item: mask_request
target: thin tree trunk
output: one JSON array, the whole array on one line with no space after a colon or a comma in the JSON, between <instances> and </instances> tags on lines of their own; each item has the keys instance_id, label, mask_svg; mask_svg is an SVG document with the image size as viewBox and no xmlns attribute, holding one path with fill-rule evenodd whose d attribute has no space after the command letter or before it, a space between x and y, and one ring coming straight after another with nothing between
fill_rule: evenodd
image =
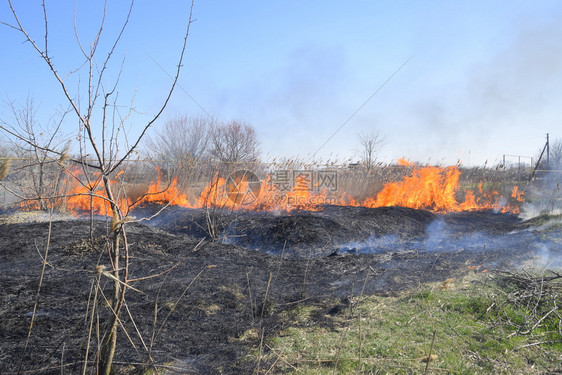
<instances>
[{"instance_id":1,"label":"thin tree trunk","mask_svg":"<svg viewBox=\"0 0 562 375\"><path fill-rule=\"evenodd\" d=\"M115 230L112 235L113 236L112 245L112 256L114 267L113 276L116 278L113 282L114 291L113 289L112 314L111 320L101 349L101 364L102 374L106 375L110 375L116 348L117 340L117 334L118 318L121 302L121 287L119 281L119 247L120 243L119 238L120 234Z\"/></svg>"},{"instance_id":2,"label":"thin tree trunk","mask_svg":"<svg viewBox=\"0 0 562 375\"><path fill-rule=\"evenodd\" d=\"M113 264L113 274L114 278L113 283L112 315L101 350L100 366L104 375L110 375L117 343L117 330L120 312L124 299L125 289L121 282L119 266L120 246L120 239L122 235L123 225L120 211L113 194L108 176L104 176L103 180L108 198L111 203L111 207L113 215L111 230L112 237L111 256Z\"/></svg>"},{"instance_id":3,"label":"thin tree trunk","mask_svg":"<svg viewBox=\"0 0 562 375\"><path fill-rule=\"evenodd\" d=\"M93 199L93 191L94 190L90 189L90 209L89 232L90 246L94 247L93 227L94 214Z\"/></svg>"},{"instance_id":4,"label":"thin tree trunk","mask_svg":"<svg viewBox=\"0 0 562 375\"><path fill-rule=\"evenodd\" d=\"M44 182L44 167L43 162L39 161L39 179L38 184L39 182L38 190L38 194L39 200L40 210L44 211L47 207L47 206L43 198L43 192L44 186L43 188Z\"/></svg>"}]
</instances>

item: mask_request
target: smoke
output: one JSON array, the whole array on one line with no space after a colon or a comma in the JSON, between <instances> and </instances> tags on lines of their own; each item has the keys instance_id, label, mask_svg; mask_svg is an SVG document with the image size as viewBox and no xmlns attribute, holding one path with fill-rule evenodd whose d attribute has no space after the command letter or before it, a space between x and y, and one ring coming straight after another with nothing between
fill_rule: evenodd
<instances>
[{"instance_id":1,"label":"smoke","mask_svg":"<svg viewBox=\"0 0 562 375\"><path fill-rule=\"evenodd\" d=\"M536 26L522 30L514 39L513 43L499 53L489 61L476 65L473 70L471 84L468 88L468 96L474 99L469 108L478 120L498 120L518 124L517 117L521 115L535 115L543 109L558 104L562 91L558 83L562 78L562 46L559 41L562 34L562 27L558 21L552 24Z\"/></svg>"},{"instance_id":2,"label":"smoke","mask_svg":"<svg viewBox=\"0 0 562 375\"><path fill-rule=\"evenodd\" d=\"M554 171L552 172L537 172L534 181L525 189L526 193L525 199L526 201L522 207L522 212L521 216L525 219L530 219L537 216L544 215L562 215L562 173Z\"/></svg>"},{"instance_id":3,"label":"smoke","mask_svg":"<svg viewBox=\"0 0 562 375\"><path fill-rule=\"evenodd\" d=\"M346 244L340 248L339 254L365 254L388 253L396 254L413 253L418 254L422 253L441 254L445 257L451 257L463 259L467 265L476 264L486 268L514 268L562 269L562 247L556 234L562 223L561 220L550 221L541 226L526 228L505 233L488 233L480 230L473 232L468 229L449 223L445 220L440 218L432 222L426 229L425 236L417 239L402 239L397 235L390 235L379 237L373 236L365 240Z\"/></svg>"},{"instance_id":4,"label":"smoke","mask_svg":"<svg viewBox=\"0 0 562 375\"><path fill-rule=\"evenodd\" d=\"M540 269L549 269L553 270L558 269L562 269L562 258L560 255L560 249L553 249L551 244L538 244L538 247L533 258L529 263Z\"/></svg>"},{"instance_id":5,"label":"smoke","mask_svg":"<svg viewBox=\"0 0 562 375\"><path fill-rule=\"evenodd\" d=\"M272 80L272 93L264 100L266 104L260 116L262 124L275 124L275 128L268 128L269 137L264 140L265 148L271 150L273 154L282 156L314 153L324 137L328 136L326 129L332 127L341 120L337 110L341 105L341 96L342 88L345 84L346 71L345 54L342 48L334 46L326 46L315 44L306 44L295 49L289 56L285 65L276 72L276 76ZM311 139L312 134L316 134L320 137Z\"/></svg>"},{"instance_id":6,"label":"smoke","mask_svg":"<svg viewBox=\"0 0 562 375\"><path fill-rule=\"evenodd\" d=\"M417 129L423 131L425 143L438 144L440 152L465 158L464 163L477 161L465 159L478 157L478 164L488 159L499 160L502 153L532 156L532 152L541 145L541 140L546 132L556 129L561 113L559 105L562 95L562 45L559 41L562 36L562 25L556 16L551 20L541 24L525 20L506 29L507 33L498 40L496 53L491 56L481 58L465 70L465 81L443 83L442 89L426 94L410 105L413 109L411 121L417 123ZM537 137L536 144L529 142L529 134ZM433 157L441 157L433 151Z\"/></svg>"},{"instance_id":7,"label":"smoke","mask_svg":"<svg viewBox=\"0 0 562 375\"><path fill-rule=\"evenodd\" d=\"M286 66L280 72L281 81L277 91L272 97L272 101L279 106L289 111L291 116L297 119L317 114L318 110L325 107L327 103L332 103L340 88L344 78L344 52L339 48L334 47L330 48L318 45L308 44L295 49L290 56Z\"/></svg>"}]
</instances>

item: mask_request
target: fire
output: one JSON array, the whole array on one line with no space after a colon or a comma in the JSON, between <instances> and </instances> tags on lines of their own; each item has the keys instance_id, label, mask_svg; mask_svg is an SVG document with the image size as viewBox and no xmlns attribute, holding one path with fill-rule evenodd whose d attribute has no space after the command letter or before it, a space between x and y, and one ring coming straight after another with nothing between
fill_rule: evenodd
<instances>
[{"instance_id":1,"label":"fire","mask_svg":"<svg viewBox=\"0 0 562 375\"><path fill-rule=\"evenodd\" d=\"M521 191L519 191L518 186L514 186L512 192L511 197L515 199L518 202L523 202L524 200L523 195L524 197L524 193Z\"/></svg>"},{"instance_id":2,"label":"fire","mask_svg":"<svg viewBox=\"0 0 562 375\"><path fill-rule=\"evenodd\" d=\"M506 207L501 207L499 201L500 195L495 191L485 194L480 183L478 188L479 192L478 197L472 190L466 190L464 200L460 201L456 198L459 190L459 180L461 173L456 166L452 166L444 168L432 166L419 167L402 159L398 163L402 165L414 167L411 176L404 177L402 181L388 183L375 198L368 198L360 205L369 207L392 206L399 206L420 209L426 209L438 212L448 212L469 211L491 209L512 210Z\"/></svg>"},{"instance_id":3,"label":"fire","mask_svg":"<svg viewBox=\"0 0 562 375\"><path fill-rule=\"evenodd\" d=\"M91 210L95 213L105 215L110 215L111 209L102 181L99 178L94 181L84 184L79 184L72 189L68 195L66 203L68 210L72 213L77 214L81 212L87 212ZM125 204L119 201L121 210L125 210ZM117 182L115 181L110 181L114 186Z\"/></svg>"},{"instance_id":4,"label":"fire","mask_svg":"<svg viewBox=\"0 0 562 375\"><path fill-rule=\"evenodd\" d=\"M257 191L253 181L249 181L243 177L237 181L227 181L216 176L213 180L205 189L201 194L194 205L186 206L192 208L212 206L234 210L239 209L257 211L274 211L285 212L304 209L309 210L319 210L321 205L330 200L326 191L315 194L308 190L301 188L296 183L295 188L282 194L278 190L268 188L270 185L271 177L267 175L266 179Z\"/></svg>"},{"instance_id":5,"label":"fire","mask_svg":"<svg viewBox=\"0 0 562 375\"><path fill-rule=\"evenodd\" d=\"M66 184L70 186L68 193L64 196L64 203L69 212L78 216L84 213L92 212L98 215L103 215L108 216L112 214L111 205L103 182L98 172L94 173L89 179L85 179L82 172L77 169L70 169L66 171ZM156 182L150 185L147 190L140 198L134 199L131 197L127 196L123 188L126 185L119 179L124 173L124 171L118 172L113 179L109 181L114 195L114 200L123 214L127 214L135 207L147 203L170 204L178 205L186 207L197 207L197 205L191 205L186 195L179 192L176 178L167 183L162 183L159 169ZM36 201L31 200L23 202L20 206L25 209L39 209L38 205ZM63 198L58 198L54 199L50 199L51 205L60 206L63 202Z\"/></svg>"},{"instance_id":6,"label":"fire","mask_svg":"<svg viewBox=\"0 0 562 375\"><path fill-rule=\"evenodd\" d=\"M456 166L445 167L427 166L421 167L404 159L399 159L399 165L411 168L411 173L400 181L387 183L377 195L358 201L345 192L336 192L317 188L305 174L296 176L292 188L281 191L279 186L272 184L272 176L268 174L263 182L254 175L250 176L243 174L231 176L227 180L216 175L198 196L190 196L180 191L177 180L163 181L159 170L157 180L149 186L143 194L134 199L126 195L122 178L124 172L119 172L110 182L119 208L126 214L139 205L153 203L174 205L189 208L199 208L214 207L236 210L271 211L286 212L296 210L320 210L325 204L373 207L398 206L430 210L436 212L452 212L494 209L499 211L518 213L517 202L523 202L523 192L514 186L510 199L515 205L506 204L507 200L495 191L485 192L481 182L475 190L462 190L459 183L461 173ZM69 171L69 179L74 185L66 199L66 205L71 213L77 214L91 212L101 215L111 215L111 209L103 182L99 176L95 175L91 178L89 183L78 183L80 173L76 171ZM23 208L35 208L32 202L27 202Z\"/></svg>"},{"instance_id":7,"label":"fire","mask_svg":"<svg viewBox=\"0 0 562 375\"><path fill-rule=\"evenodd\" d=\"M162 184L161 179L161 174L158 173L157 181L148 187L146 194L134 204L149 203L155 203L164 204L171 203L176 205L190 207L189 201L186 195L179 192L177 184L177 178L172 179L169 184Z\"/></svg>"},{"instance_id":8,"label":"fire","mask_svg":"<svg viewBox=\"0 0 562 375\"><path fill-rule=\"evenodd\" d=\"M403 158L401 158L397 160L397 164L400 166L404 166L407 167L411 166L415 166L415 164L410 162Z\"/></svg>"}]
</instances>

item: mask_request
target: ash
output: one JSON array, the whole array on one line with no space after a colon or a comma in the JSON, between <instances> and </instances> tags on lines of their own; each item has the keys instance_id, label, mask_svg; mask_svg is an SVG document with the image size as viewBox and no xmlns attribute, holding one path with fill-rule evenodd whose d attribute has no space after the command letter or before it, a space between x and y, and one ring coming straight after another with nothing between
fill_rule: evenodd
<instances>
[{"instance_id":1,"label":"ash","mask_svg":"<svg viewBox=\"0 0 562 375\"><path fill-rule=\"evenodd\" d=\"M432 281L442 281L479 269L510 269L532 265L545 268L560 267L561 245L560 223L543 217L525 221L515 215L490 212L470 212L440 215L426 211L395 207L372 208L328 206L319 211L284 214L210 211L170 208L146 224L128 223L128 236L131 247L130 278L157 274L176 266L164 276L138 282L133 286L144 293L128 292L126 301L131 314L123 317L123 324L135 345L135 350L124 333L120 334L116 361L121 364L146 362L147 356L135 328L147 343L153 338L155 305L159 308L158 329L165 315L170 316L152 342L154 363L184 367L185 373L251 373L256 366L246 357L262 339L246 333L262 329L266 340L289 324L280 316L300 304L320 304L326 311L310 324L333 325L330 311L359 293L388 295ZM110 222L96 219L94 247L88 244L89 221L73 219L53 222L46 270L36 312L35 323L27 350L23 352L35 300L49 228L49 222L16 223L4 219L0 227L0 374L21 371L50 374L61 373L61 362L66 373L81 372L88 330L84 317L97 263L110 265L104 242ZM145 217L159 208L146 206L133 213L138 217ZM100 321L110 312L100 306ZM111 284L108 280L104 287L109 291Z\"/></svg>"}]
</instances>

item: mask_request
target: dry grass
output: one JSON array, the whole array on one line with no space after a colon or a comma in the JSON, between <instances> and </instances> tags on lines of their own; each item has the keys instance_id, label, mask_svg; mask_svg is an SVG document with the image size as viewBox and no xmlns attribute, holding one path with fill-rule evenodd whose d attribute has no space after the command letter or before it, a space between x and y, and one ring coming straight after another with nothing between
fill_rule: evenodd
<instances>
[{"instance_id":1,"label":"dry grass","mask_svg":"<svg viewBox=\"0 0 562 375\"><path fill-rule=\"evenodd\" d=\"M268 172L283 170L331 170L337 172L337 191L330 193L340 199L345 192L345 197L360 202L369 197L374 198L387 183L399 181L412 173L413 167L387 164L379 164L368 171L358 167L350 167L346 164L306 164L288 161L284 163L261 164L236 166L253 170L265 183ZM189 170L175 170L169 171L161 169L159 174L152 163L136 161L123 166L119 179L124 195L134 201L140 198L148 191L148 187L156 181L160 172L161 186L164 190L173 178L177 178L177 186L180 194L184 194L194 203L218 173L222 177L226 177L229 170L212 163L202 163ZM508 198L514 185L526 186L527 172L515 169L479 168L461 168L459 201L463 200L465 190L479 191L480 186L485 194L494 191ZM9 159L5 159L0 165L0 177L11 173L10 186L27 197L32 185L27 168L19 165L10 165ZM75 180L68 175L61 181L51 181L57 174L50 173L45 185L49 187L59 184L55 193L48 189L46 196L68 194L73 187ZM64 212L65 207L56 207ZM59 200L64 206L64 199ZM340 200L340 204L347 203Z\"/></svg>"},{"instance_id":2,"label":"dry grass","mask_svg":"<svg viewBox=\"0 0 562 375\"><path fill-rule=\"evenodd\" d=\"M3 180L9 174L11 162L11 159L4 159L0 161L0 180Z\"/></svg>"},{"instance_id":3,"label":"dry grass","mask_svg":"<svg viewBox=\"0 0 562 375\"><path fill-rule=\"evenodd\" d=\"M496 279L481 274L474 274L460 279L427 285L397 297L382 297L370 296L358 299L349 308L334 317L336 329L303 323L320 313L317 307L302 307L294 324L265 344L269 349L261 360L263 372L276 373L332 374L341 373L400 374L458 374L479 374L483 373L506 374L533 374L554 373L562 370L559 359L562 354L562 336L559 331L547 342L535 345L534 337L518 334L518 327L512 326L518 316L526 313L524 306L511 304L510 296Z\"/></svg>"}]
</instances>

